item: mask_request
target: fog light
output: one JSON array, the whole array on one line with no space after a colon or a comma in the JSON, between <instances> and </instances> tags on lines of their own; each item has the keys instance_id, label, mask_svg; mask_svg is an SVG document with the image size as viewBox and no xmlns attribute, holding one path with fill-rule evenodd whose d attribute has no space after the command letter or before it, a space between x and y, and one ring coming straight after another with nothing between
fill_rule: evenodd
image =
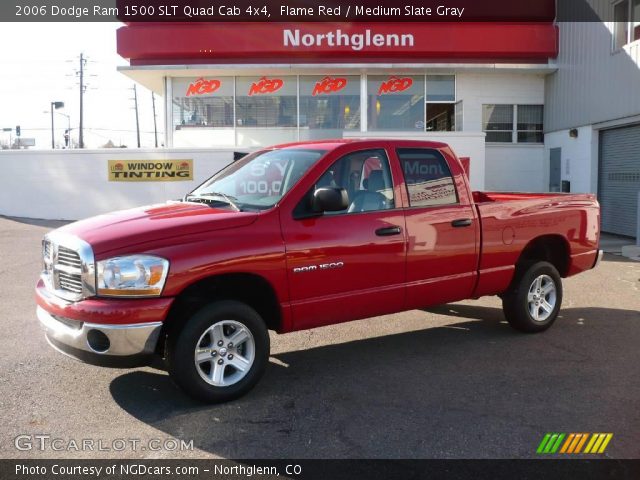
<instances>
[{"instance_id":1,"label":"fog light","mask_svg":"<svg viewBox=\"0 0 640 480\"><path fill-rule=\"evenodd\" d=\"M98 353L103 353L107 352L110 347L110 341L106 334L99 330L95 329L90 329L87 335L87 342L90 348L94 351Z\"/></svg>"}]
</instances>

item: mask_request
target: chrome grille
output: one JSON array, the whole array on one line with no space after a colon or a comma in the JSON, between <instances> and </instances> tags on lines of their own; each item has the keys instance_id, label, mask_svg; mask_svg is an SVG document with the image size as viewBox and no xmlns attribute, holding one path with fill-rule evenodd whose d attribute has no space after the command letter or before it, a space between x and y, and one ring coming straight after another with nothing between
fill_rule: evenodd
<instances>
[{"instance_id":1,"label":"chrome grille","mask_svg":"<svg viewBox=\"0 0 640 480\"><path fill-rule=\"evenodd\" d=\"M57 264L62 265L68 266L74 268L81 269L82 263L80 257L77 252L63 246L59 246L57 254Z\"/></svg>"},{"instance_id":2,"label":"chrome grille","mask_svg":"<svg viewBox=\"0 0 640 480\"><path fill-rule=\"evenodd\" d=\"M59 285L62 289L71 291L72 292L80 294L82 293L82 282L80 274L69 274L61 271L57 272L58 282Z\"/></svg>"},{"instance_id":3,"label":"chrome grille","mask_svg":"<svg viewBox=\"0 0 640 480\"><path fill-rule=\"evenodd\" d=\"M42 277L47 288L56 295L67 300L76 301L80 300L95 293L94 261L91 247L85 242L74 236L57 232L52 232L46 236L43 242L43 261L44 267Z\"/></svg>"}]
</instances>

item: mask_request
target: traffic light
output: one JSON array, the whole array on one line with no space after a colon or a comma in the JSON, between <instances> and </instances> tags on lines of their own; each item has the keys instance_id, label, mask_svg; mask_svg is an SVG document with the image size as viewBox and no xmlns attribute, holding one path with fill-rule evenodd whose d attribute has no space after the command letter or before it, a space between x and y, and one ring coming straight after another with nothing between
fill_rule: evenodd
<instances>
[{"instance_id":1,"label":"traffic light","mask_svg":"<svg viewBox=\"0 0 640 480\"><path fill-rule=\"evenodd\" d=\"M17 125L15 129L16 136L19 137L20 137L21 133L21 129L20 125Z\"/></svg>"}]
</instances>

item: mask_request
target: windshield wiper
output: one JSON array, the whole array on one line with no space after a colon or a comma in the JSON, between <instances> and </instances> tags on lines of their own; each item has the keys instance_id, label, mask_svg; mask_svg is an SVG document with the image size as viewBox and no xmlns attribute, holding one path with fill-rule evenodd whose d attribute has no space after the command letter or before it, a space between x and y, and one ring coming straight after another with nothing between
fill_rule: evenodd
<instances>
[{"instance_id":1,"label":"windshield wiper","mask_svg":"<svg viewBox=\"0 0 640 480\"><path fill-rule=\"evenodd\" d=\"M220 192L208 192L210 193L198 194L188 194L185 196L185 200L192 199L202 199L206 201L213 201L225 203L229 205L239 212L243 210L238 206L235 198ZM217 198L215 197L220 197L223 199Z\"/></svg>"}]
</instances>

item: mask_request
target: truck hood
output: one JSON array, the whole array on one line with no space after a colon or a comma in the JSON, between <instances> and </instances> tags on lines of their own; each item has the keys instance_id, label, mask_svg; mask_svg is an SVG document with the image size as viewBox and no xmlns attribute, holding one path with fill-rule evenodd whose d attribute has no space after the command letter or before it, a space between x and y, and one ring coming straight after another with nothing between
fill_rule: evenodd
<instances>
[{"instance_id":1,"label":"truck hood","mask_svg":"<svg viewBox=\"0 0 640 480\"><path fill-rule=\"evenodd\" d=\"M259 213L251 212L238 212L227 209L214 208L204 204L177 202L169 202L165 204L160 204L113 212L85 219L62 227L60 231L78 236L92 246L95 256L108 251L128 248L141 244L173 237L184 236L249 225L257 219Z\"/></svg>"}]
</instances>

